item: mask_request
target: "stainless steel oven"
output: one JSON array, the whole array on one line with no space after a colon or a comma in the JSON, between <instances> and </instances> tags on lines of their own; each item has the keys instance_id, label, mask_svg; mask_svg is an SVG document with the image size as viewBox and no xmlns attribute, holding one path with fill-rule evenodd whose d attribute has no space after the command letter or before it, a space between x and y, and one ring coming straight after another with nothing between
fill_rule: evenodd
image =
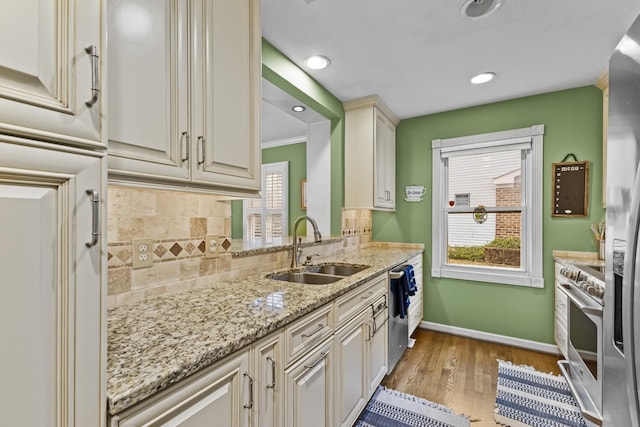
<instances>
[{"instance_id":1,"label":"stainless steel oven","mask_svg":"<svg viewBox=\"0 0 640 427\"><path fill-rule=\"evenodd\" d=\"M567 380L572 391L586 419L598 425L602 425L602 383L603 361L603 308L602 299L604 295L604 282L594 275L589 274L589 270L593 271L593 267L585 266L578 266L574 269L570 268L562 270L561 274L568 279L557 283L557 290L567 296L567 330L568 340L567 359L559 362L560 369Z\"/></svg>"}]
</instances>

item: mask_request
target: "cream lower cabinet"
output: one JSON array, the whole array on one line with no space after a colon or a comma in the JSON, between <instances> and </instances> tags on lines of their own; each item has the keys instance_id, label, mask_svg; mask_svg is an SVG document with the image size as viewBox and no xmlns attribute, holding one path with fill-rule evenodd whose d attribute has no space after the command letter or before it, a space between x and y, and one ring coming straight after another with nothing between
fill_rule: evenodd
<instances>
[{"instance_id":1,"label":"cream lower cabinet","mask_svg":"<svg viewBox=\"0 0 640 427\"><path fill-rule=\"evenodd\" d=\"M253 369L255 380L255 392L253 412L253 426L260 427L279 427L283 425L284 400L284 351L283 332L279 331L262 339L253 345Z\"/></svg>"},{"instance_id":2,"label":"cream lower cabinet","mask_svg":"<svg viewBox=\"0 0 640 427\"><path fill-rule=\"evenodd\" d=\"M185 384L174 387L153 397L120 415L111 418L111 427L171 426L192 427L250 427L251 406L255 404L252 400L252 387L256 387L254 377L249 373L250 365L250 348L235 354L192 378Z\"/></svg>"},{"instance_id":3,"label":"cream lower cabinet","mask_svg":"<svg viewBox=\"0 0 640 427\"><path fill-rule=\"evenodd\" d=\"M0 270L3 276L0 291L0 335L4 341L0 356L0 412L2 425L40 427L54 426L65 427L104 426L106 370L106 265L105 218L106 162L103 154L0 135L0 233L3 243L0 247Z\"/></svg>"},{"instance_id":4,"label":"cream lower cabinet","mask_svg":"<svg viewBox=\"0 0 640 427\"><path fill-rule=\"evenodd\" d=\"M424 305L423 297L424 293L423 286L424 288L423 277L423 267L422 254L420 254L407 261L407 264L411 264L414 268L414 274L418 289L415 295L410 297L410 303L408 313L408 337L410 338L413 333L423 320L423 303Z\"/></svg>"},{"instance_id":5,"label":"cream lower cabinet","mask_svg":"<svg viewBox=\"0 0 640 427\"><path fill-rule=\"evenodd\" d=\"M370 329L367 312L363 312L355 318L336 333L335 337L336 349L336 382L335 407L337 418L336 425L345 426L352 426L366 402L368 391L368 366L367 361Z\"/></svg>"},{"instance_id":6,"label":"cream lower cabinet","mask_svg":"<svg viewBox=\"0 0 640 427\"><path fill-rule=\"evenodd\" d=\"M261 54L260 11L259 0L107 0L107 23L109 38L108 92L109 118L109 174L113 182L140 182L171 186L200 188L232 193L256 193L260 191L261 171L260 130Z\"/></svg>"},{"instance_id":7,"label":"cream lower cabinet","mask_svg":"<svg viewBox=\"0 0 640 427\"><path fill-rule=\"evenodd\" d=\"M103 46L101 0L70 1L66 0L50 0L28 1L0 0L0 25L4 35L0 41L0 133L20 136L57 143L94 148L104 148L102 133L102 97L101 74Z\"/></svg>"},{"instance_id":8,"label":"cream lower cabinet","mask_svg":"<svg viewBox=\"0 0 640 427\"><path fill-rule=\"evenodd\" d=\"M388 295L386 293L371 306L371 312L369 315L369 337L367 343L366 364L368 369L367 382L367 397L372 395L387 373L388 368Z\"/></svg>"},{"instance_id":9,"label":"cream lower cabinet","mask_svg":"<svg viewBox=\"0 0 640 427\"><path fill-rule=\"evenodd\" d=\"M388 277L386 273L373 279L367 283L337 299L335 305L337 331L335 335L336 351L336 376L335 406L336 418L335 425L351 427L387 371L387 322L388 314L387 301Z\"/></svg>"},{"instance_id":10,"label":"cream lower cabinet","mask_svg":"<svg viewBox=\"0 0 640 427\"><path fill-rule=\"evenodd\" d=\"M331 337L301 358L285 371L285 421L283 425L287 427L334 427L333 415L334 387L334 341Z\"/></svg>"}]
</instances>

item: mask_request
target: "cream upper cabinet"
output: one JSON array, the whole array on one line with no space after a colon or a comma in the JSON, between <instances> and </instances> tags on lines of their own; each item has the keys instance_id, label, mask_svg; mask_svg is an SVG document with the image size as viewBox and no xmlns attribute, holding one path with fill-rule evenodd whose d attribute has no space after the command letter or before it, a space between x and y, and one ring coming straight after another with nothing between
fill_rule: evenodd
<instances>
[{"instance_id":1,"label":"cream upper cabinet","mask_svg":"<svg viewBox=\"0 0 640 427\"><path fill-rule=\"evenodd\" d=\"M381 210L395 210L395 129L399 120L383 102L378 96L373 96L344 103L345 115L345 207Z\"/></svg>"},{"instance_id":2,"label":"cream upper cabinet","mask_svg":"<svg viewBox=\"0 0 640 427\"><path fill-rule=\"evenodd\" d=\"M103 49L101 33L101 0L72 0L0 0L0 25L6 37L0 38L0 111L0 133L9 134L58 143L103 149L102 126L101 57Z\"/></svg>"},{"instance_id":3,"label":"cream upper cabinet","mask_svg":"<svg viewBox=\"0 0 640 427\"><path fill-rule=\"evenodd\" d=\"M3 275L3 284L0 288L0 334L6 343L0 353L0 373L4 386L0 388L0 424L8 426L63 427L103 426L105 422L106 348L106 266L105 218L106 162L102 153L25 140L20 138L0 135L0 210L2 217L0 232L4 244L0 246L0 269Z\"/></svg>"},{"instance_id":4,"label":"cream upper cabinet","mask_svg":"<svg viewBox=\"0 0 640 427\"><path fill-rule=\"evenodd\" d=\"M257 193L260 189L260 105L261 45L259 0L108 0L107 27L109 46L109 177L116 181L129 181L218 190L235 193Z\"/></svg>"}]
</instances>

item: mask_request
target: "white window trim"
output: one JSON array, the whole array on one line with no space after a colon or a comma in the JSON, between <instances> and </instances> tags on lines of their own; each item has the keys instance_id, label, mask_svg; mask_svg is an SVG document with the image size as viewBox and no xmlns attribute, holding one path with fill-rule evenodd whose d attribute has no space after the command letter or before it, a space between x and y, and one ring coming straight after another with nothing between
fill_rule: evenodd
<instances>
[{"instance_id":1,"label":"white window trim","mask_svg":"<svg viewBox=\"0 0 640 427\"><path fill-rule=\"evenodd\" d=\"M261 207L261 218L262 224L261 228L264 232L266 228L265 223L267 214L271 214L281 212L283 220L283 237L288 236L289 223L288 214L288 202L289 192L288 188L289 182L288 161L284 161L282 162L278 162L263 164L261 169L262 179L261 196L262 200ZM267 177L266 177L268 169L280 169L283 174L283 207L281 210L267 209L265 198ZM243 203L243 240L246 242L252 240L256 240L247 236L247 218L248 210L246 200ZM266 244L266 236L262 234L260 241Z\"/></svg>"},{"instance_id":2,"label":"white window trim","mask_svg":"<svg viewBox=\"0 0 640 427\"><path fill-rule=\"evenodd\" d=\"M432 195L432 277L451 278L540 288L544 287L542 250L543 246L542 221L543 199L543 145L544 125L535 125L530 127L447 139L437 139L432 141L433 188ZM447 249L445 216L446 212L446 176L443 158L462 153L482 152L500 147L509 146L521 148L529 143L532 149L523 162L522 174L525 178L525 204L527 225L523 223L523 234L521 242L522 264L520 270L495 267L480 267L446 264L446 253Z\"/></svg>"}]
</instances>

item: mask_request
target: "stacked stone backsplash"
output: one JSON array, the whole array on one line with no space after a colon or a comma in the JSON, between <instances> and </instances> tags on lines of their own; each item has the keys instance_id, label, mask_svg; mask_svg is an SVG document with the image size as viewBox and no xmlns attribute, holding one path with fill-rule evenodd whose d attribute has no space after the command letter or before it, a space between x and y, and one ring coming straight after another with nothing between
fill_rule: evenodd
<instances>
[{"instance_id":1,"label":"stacked stone backsplash","mask_svg":"<svg viewBox=\"0 0 640 427\"><path fill-rule=\"evenodd\" d=\"M108 193L108 307L114 307L139 301L162 294L209 286L213 280L229 280L276 269L289 267L292 251L285 249L269 251L246 252L243 256L232 256L232 252L241 250L236 240L227 251L223 251L215 258L204 258L206 235L231 236L231 203L216 195L113 186L109 186ZM371 215L368 210L358 214L350 214L349 222L343 219L343 231L347 223L356 231L342 239L330 239L322 244L304 248L304 255L317 253L322 257L341 254L371 240ZM132 241L137 239L152 239L154 262L150 268L132 269Z\"/></svg>"},{"instance_id":2,"label":"stacked stone backsplash","mask_svg":"<svg viewBox=\"0 0 640 427\"><path fill-rule=\"evenodd\" d=\"M361 244L371 243L372 227L372 211L367 209L342 209L341 230L342 237L347 241L347 246L357 246Z\"/></svg>"}]
</instances>

